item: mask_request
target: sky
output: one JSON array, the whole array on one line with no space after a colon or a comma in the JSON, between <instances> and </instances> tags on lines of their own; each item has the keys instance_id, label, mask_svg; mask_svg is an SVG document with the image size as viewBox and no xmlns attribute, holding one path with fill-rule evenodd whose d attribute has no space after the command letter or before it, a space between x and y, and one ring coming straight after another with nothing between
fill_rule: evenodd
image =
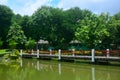
<instances>
[{"instance_id":1,"label":"sky","mask_svg":"<svg viewBox=\"0 0 120 80\"><path fill-rule=\"evenodd\" d=\"M5 5L12 9L15 14L27 15L31 15L39 8L44 5L49 6L60 8L63 8L61 9L65 10L69 9L73 7L78 7L82 9L88 9L97 14L99 14L103 12L107 13L108 12L112 15L116 14L116 13L120 12L120 0L0 0L0 4Z\"/></svg>"}]
</instances>

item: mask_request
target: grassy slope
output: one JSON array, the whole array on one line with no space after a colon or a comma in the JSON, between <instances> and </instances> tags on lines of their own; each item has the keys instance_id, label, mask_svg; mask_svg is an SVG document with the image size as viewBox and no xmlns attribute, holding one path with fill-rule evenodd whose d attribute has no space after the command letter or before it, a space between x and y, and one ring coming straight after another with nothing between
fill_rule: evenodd
<instances>
[{"instance_id":1,"label":"grassy slope","mask_svg":"<svg viewBox=\"0 0 120 80\"><path fill-rule=\"evenodd\" d=\"M0 54L5 54L6 53L6 49L2 49L1 51L0 49Z\"/></svg>"}]
</instances>

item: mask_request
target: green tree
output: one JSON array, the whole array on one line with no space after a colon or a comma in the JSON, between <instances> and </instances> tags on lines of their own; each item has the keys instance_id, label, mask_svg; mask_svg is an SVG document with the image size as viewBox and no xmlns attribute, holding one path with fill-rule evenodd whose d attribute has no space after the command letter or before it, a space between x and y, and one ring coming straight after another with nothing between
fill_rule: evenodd
<instances>
[{"instance_id":1,"label":"green tree","mask_svg":"<svg viewBox=\"0 0 120 80\"><path fill-rule=\"evenodd\" d=\"M19 26L22 22L23 17L19 14L14 14L12 18L12 23L14 23L14 22L18 24Z\"/></svg>"},{"instance_id":2,"label":"green tree","mask_svg":"<svg viewBox=\"0 0 120 80\"><path fill-rule=\"evenodd\" d=\"M108 18L106 14L102 14L99 16L98 16L94 14L90 17L85 17L85 19L80 21L79 27L78 27L76 32L75 33L77 39L81 41L80 42L86 45L90 48L96 48L94 47L101 45L99 44L103 42L102 41L105 37L109 36L109 34L107 26L107 22Z\"/></svg>"},{"instance_id":3,"label":"green tree","mask_svg":"<svg viewBox=\"0 0 120 80\"><path fill-rule=\"evenodd\" d=\"M115 41L116 39L115 45L116 43L116 48L120 49L120 12L114 15L114 16L116 20L115 22L116 24L117 29L116 33L115 37L116 35L116 37Z\"/></svg>"},{"instance_id":4,"label":"green tree","mask_svg":"<svg viewBox=\"0 0 120 80\"><path fill-rule=\"evenodd\" d=\"M25 45L26 48L29 49L33 49L35 47L35 43L36 44L34 39L29 38Z\"/></svg>"},{"instance_id":5,"label":"green tree","mask_svg":"<svg viewBox=\"0 0 120 80\"><path fill-rule=\"evenodd\" d=\"M8 7L4 5L0 5L0 36L2 41L4 41L3 45L4 45L5 48L6 46L6 38L9 27L11 25L11 21L13 14L12 10Z\"/></svg>"},{"instance_id":6,"label":"green tree","mask_svg":"<svg viewBox=\"0 0 120 80\"><path fill-rule=\"evenodd\" d=\"M62 36L63 34L65 38L68 38L66 39L67 41L66 40L67 44L72 40L75 38L75 34L74 34L77 28L78 22L83 19L83 17L82 12L83 12L80 8L77 7L71 8L65 11L64 11L63 15L64 15L63 19L64 18L62 25L67 31L64 31L68 33L62 34ZM69 36L68 37L68 35L69 35Z\"/></svg>"},{"instance_id":7,"label":"green tree","mask_svg":"<svg viewBox=\"0 0 120 80\"><path fill-rule=\"evenodd\" d=\"M9 41L9 45L8 43L10 49L15 49L18 43L14 40Z\"/></svg>"},{"instance_id":8,"label":"green tree","mask_svg":"<svg viewBox=\"0 0 120 80\"><path fill-rule=\"evenodd\" d=\"M37 42L40 39L44 39L49 41L50 45L53 46L57 47L61 46L61 49L64 45L65 44L66 44L70 42L71 41L71 37L67 35L71 35L72 36L73 34L70 28L64 24L63 24L65 21L65 17L62 15L64 14L62 9L49 7L44 6L40 8L32 15L32 19L30 23L31 23L32 35L31 34L32 38L34 38ZM59 43L59 46L58 45Z\"/></svg>"},{"instance_id":9,"label":"green tree","mask_svg":"<svg viewBox=\"0 0 120 80\"><path fill-rule=\"evenodd\" d=\"M31 20L30 16L24 15L26 16L23 16L21 21L20 26L22 26L22 30L23 30L26 37L30 37L30 36L32 29L30 31L30 20Z\"/></svg>"},{"instance_id":10,"label":"green tree","mask_svg":"<svg viewBox=\"0 0 120 80\"><path fill-rule=\"evenodd\" d=\"M22 27L15 23L14 24L10 26L10 28L8 32L7 38L9 38L7 40L9 43L12 42L16 44L16 42L19 46L25 44L27 38L26 37L24 34L23 29L22 31Z\"/></svg>"},{"instance_id":11,"label":"green tree","mask_svg":"<svg viewBox=\"0 0 120 80\"><path fill-rule=\"evenodd\" d=\"M48 16L49 13L46 8L47 7L41 7L43 8L39 8L32 16L32 20L30 22L31 29L32 35L31 33L32 38L34 38L37 42L40 38L40 37L44 38L45 36L45 31L44 33L45 29L48 29L49 25L47 23L47 19L49 15Z\"/></svg>"},{"instance_id":12,"label":"green tree","mask_svg":"<svg viewBox=\"0 0 120 80\"><path fill-rule=\"evenodd\" d=\"M0 37L0 49L3 44L3 42Z\"/></svg>"},{"instance_id":13,"label":"green tree","mask_svg":"<svg viewBox=\"0 0 120 80\"><path fill-rule=\"evenodd\" d=\"M108 23L110 36L109 39L110 41L113 46L114 49L118 49L118 48L120 45L120 34L119 36L120 32L120 13L118 13L112 16L111 17L109 21L109 25Z\"/></svg>"}]
</instances>

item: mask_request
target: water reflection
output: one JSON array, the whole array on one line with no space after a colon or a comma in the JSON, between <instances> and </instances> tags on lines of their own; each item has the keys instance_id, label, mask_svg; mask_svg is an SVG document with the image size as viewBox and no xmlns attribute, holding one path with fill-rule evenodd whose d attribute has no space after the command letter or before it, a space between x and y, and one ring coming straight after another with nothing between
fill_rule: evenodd
<instances>
[{"instance_id":1,"label":"water reflection","mask_svg":"<svg viewBox=\"0 0 120 80\"><path fill-rule=\"evenodd\" d=\"M22 59L21 57L20 59L20 66L22 67L23 66Z\"/></svg>"},{"instance_id":2,"label":"water reflection","mask_svg":"<svg viewBox=\"0 0 120 80\"><path fill-rule=\"evenodd\" d=\"M95 68L93 67L91 68L92 76L92 80L95 80Z\"/></svg>"},{"instance_id":3,"label":"water reflection","mask_svg":"<svg viewBox=\"0 0 120 80\"><path fill-rule=\"evenodd\" d=\"M58 71L61 76L61 64L59 62L58 67Z\"/></svg>"},{"instance_id":4,"label":"water reflection","mask_svg":"<svg viewBox=\"0 0 120 80\"><path fill-rule=\"evenodd\" d=\"M8 71L7 69L1 66L0 65L0 70L0 75L5 75L7 76L6 79L3 78L5 77L0 76L0 79L3 80L3 79L5 80L22 80L20 79L25 80L40 80L38 79L45 80L99 80L97 79L102 80L120 80L119 75L120 77L120 67L101 66L90 65L84 64L77 64L69 63L59 62L47 61L35 60L27 59L29 60L24 59L22 60L21 58L20 63L20 67L18 66L15 67L17 68L12 68L8 66L7 67ZM5 72L1 72L1 71L3 71ZM11 79L8 79L9 78Z\"/></svg>"},{"instance_id":5,"label":"water reflection","mask_svg":"<svg viewBox=\"0 0 120 80\"><path fill-rule=\"evenodd\" d=\"M37 70L40 70L40 63L41 62L37 61Z\"/></svg>"}]
</instances>

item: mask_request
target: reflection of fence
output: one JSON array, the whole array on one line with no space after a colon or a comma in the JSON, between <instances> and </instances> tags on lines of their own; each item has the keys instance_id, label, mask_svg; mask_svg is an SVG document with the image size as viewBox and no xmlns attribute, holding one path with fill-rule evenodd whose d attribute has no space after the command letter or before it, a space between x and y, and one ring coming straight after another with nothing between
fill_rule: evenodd
<instances>
[{"instance_id":1,"label":"reflection of fence","mask_svg":"<svg viewBox=\"0 0 120 80\"><path fill-rule=\"evenodd\" d=\"M73 50L75 51L71 50L61 50L61 55L73 55L73 54L77 56L78 55L79 56L80 55L84 55L88 56L91 55L91 50L75 50L77 51ZM40 52L39 50L39 54L58 54L58 50L41 50ZM109 56L120 57L120 50L109 50L109 54L108 52ZM107 56L107 50L95 50L95 56ZM38 51L32 50L29 50L25 51L25 53L34 54L38 53L36 52Z\"/></svg>"}]
</instances>

